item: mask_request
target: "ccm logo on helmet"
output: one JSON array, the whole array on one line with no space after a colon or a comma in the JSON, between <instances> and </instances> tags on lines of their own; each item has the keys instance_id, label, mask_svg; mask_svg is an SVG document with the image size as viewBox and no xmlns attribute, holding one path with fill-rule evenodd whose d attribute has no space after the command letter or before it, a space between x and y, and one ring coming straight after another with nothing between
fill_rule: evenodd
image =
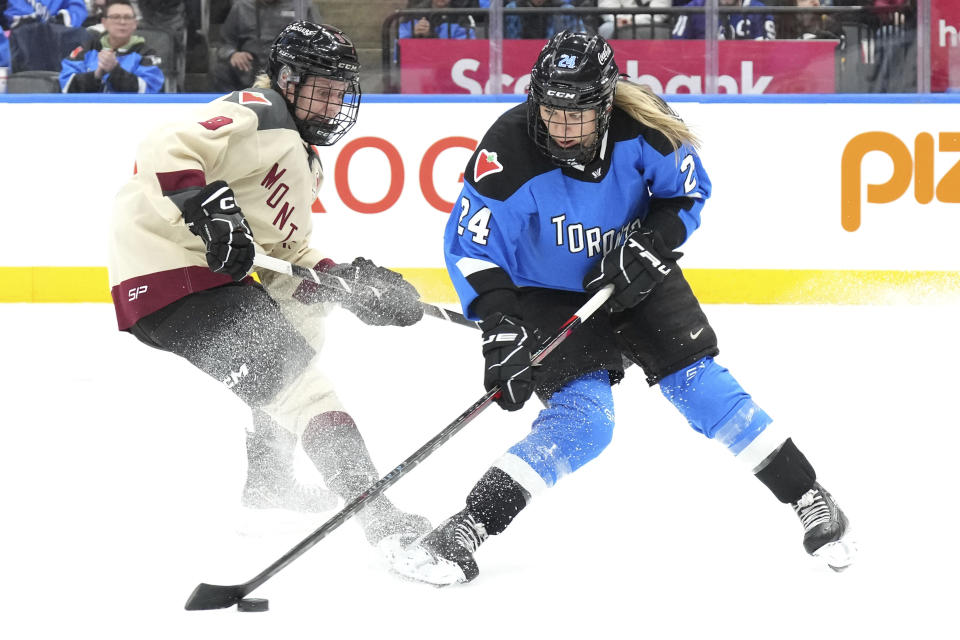
<instances>
[{"instance_id":1,"label":"ccm logo on helmet","mask_svg":"<svg viewBox=\"0 0 960 640\"><path fill-rule=\"evenodd\" d=\"M576 98L576 93L562 91L551 89L546 90L546 95L549 96L564 99L572 99Z\"/></svg>"}]
</instances>

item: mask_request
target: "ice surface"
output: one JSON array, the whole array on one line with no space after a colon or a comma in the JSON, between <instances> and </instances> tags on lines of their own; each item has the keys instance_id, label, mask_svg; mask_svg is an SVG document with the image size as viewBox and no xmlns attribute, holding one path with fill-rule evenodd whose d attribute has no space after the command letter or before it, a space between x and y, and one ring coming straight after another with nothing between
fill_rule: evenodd
<instances>
[{"instance_id":1,"label":"ice surface","mask_svg":"<svg viewBox=\"0 0 960 640\"><path fill-rule=\"evenodd\" d=\"M252 578L325 520L310 518L253 536L238 534L247 410L215 383L177 359L117 332L109 305L0 305L2 425L0 555L0 637L11 639L93 637L105 639L388 638L828 638L957 637L954 609L960 565L956 462L959 448L957 306L818 307L709 306L706 310L720 337L720 359L774 418L786 424L856 528L861 551L857 565L838 575L803 554L800 525L789 507L778 503L719 446L698 436L635 369L616 390L617 430L609 450L531 504L504 535L492 539L479 551L480 577L468 586L439 589L402 581L386 573L354 522L348 522L251 595L270 599L270 613L186 612L182 606L197 582L236 584ZM390 469L444 427L482 394L478 337L472 330L428 318L412 329L368 328L339 313L330 320L326 369L363 431L380 470ZM436 523L461 508L464 495L492 461L524 434L537 409L534 403L515 415L491 408L387 492L401 507L422 512Z\"/></svg>"}]
</instances>

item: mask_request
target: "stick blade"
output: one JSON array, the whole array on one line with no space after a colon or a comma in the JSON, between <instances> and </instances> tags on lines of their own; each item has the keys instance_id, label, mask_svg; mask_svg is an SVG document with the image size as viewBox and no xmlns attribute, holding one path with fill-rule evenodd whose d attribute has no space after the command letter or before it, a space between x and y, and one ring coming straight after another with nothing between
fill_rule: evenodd
<instances>
[{"instance_id":1,"label":"stick blade","mask_svg":"<svg viewBox=\"0 0 960 640\"><path fill-rule=\"evenodd\" d=\"M237 604L243 598L247 595L247 590L241 585L224 586L201 583L194 590L185 604L185 610L207 610L227 608Z\"/></svg>"}]
</instances>

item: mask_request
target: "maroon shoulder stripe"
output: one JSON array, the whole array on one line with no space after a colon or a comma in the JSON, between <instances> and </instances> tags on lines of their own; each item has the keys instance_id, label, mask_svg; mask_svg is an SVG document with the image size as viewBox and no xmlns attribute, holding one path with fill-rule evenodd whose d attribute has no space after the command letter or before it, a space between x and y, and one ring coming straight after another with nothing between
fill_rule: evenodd
<instances>
[{"instance_id":1,"label":"maroon shoulder stripe","mask_svg":"<svg viewBox=\"0 0 960 640\"><path fill-rule=\"evenodd\" d=\"M204 172L200 170L181 170L183 171L163 172L157 172L156 175L162 191L165 194L176 192L191 188L201 188L206 185L206 181Z\"/></svg>"}]
</instances>

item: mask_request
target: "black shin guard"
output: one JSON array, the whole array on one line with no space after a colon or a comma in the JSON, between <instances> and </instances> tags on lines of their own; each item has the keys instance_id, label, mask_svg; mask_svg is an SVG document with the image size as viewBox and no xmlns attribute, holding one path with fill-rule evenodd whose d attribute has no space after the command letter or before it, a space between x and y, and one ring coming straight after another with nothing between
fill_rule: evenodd
<instances>
[{"instance_id":1,"label":"black shin guard","mask_svg":"<svg viewBox=\"0 0 960 640\"><path fill-rule=\"evenodd\" d=\"M479 522L483 524L488 535L496 535L502 532L529 501L530 495L525 489L506 473L497 467L491 467L478 482L468 496L466 501L468 512Z\"/></svg>"},{"instance_id":2,"label":"black shin guard","mask_svg":"<svg viewBox=\"0 0 960 640\"><path fill-rule=\"evenodd\" d=\"M803 454L794 444L789 437L775 453L766 460L763 467L755 473L756 477L771 490L778 500L784 503L794 503L805 493L813 487L816 480L816 474L814 469Z\"/></svg>"}]
</instances>

